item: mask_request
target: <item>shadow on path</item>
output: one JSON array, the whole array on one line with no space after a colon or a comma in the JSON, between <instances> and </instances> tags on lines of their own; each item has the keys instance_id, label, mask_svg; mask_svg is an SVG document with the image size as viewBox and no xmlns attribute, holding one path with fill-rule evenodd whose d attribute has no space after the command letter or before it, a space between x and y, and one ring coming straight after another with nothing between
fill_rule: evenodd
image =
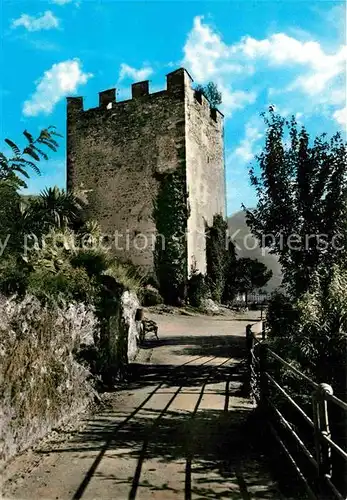
<instances>
[{"instance_id":1,"label":"shadow on path","mask_svg":"<svg viewBox=\"0 0 347 500\"><path fill-rule=\"evenodd\" d=\"M172 352L176 355L180 354L184 355L232 357L236 359L244 357L246 353L245 348L245 336L218 335L202 336L194 335L196 336L166 336L165 338L157 340L155 339L150 339L146 340L141 347L143 349L153 349L166 346L182 346L181 350L178 349Z\"/></svg>"},{"instance_id":2,"label":"shadow on path","mask_svg":"<svg viewBox=\"0 0 347 500\"><path fill-rule=\"evenodd\" d=\"M147 346L156 347L164 345L182 346L182 354L190 354L198 357L181 365L149 365L133 364L132 369L132 378L126 386L127 391L148 388L150 391L136 408L126 414L122 408L108 409L95 416L82 431L76 432L64 448L51 446L41 453L79 453L81 459L90 457L90 451L96 451L97 455L73 496L73 500L82 499L93 477L99 481L110 481L109 489L114 490L121 485L128 486L128 500L136 499L139 488L157 491L176 492L169 479L162 476L162 482L141 480L144 464L150 461L161 464L184 463L184 499L214 499L223 498L247 500L258 497L263 499L280 498L259 471L258 455L252 448L249 437L248 418L251 408L247 399L242 402L243 365L240 361L244 353L244 339L240 337L213 336L209 337L173 337L154 342L149 340ZM194 410L173 409L173 404L179 395L186 394L193 389L196 399ZM117 473L117 464L119 460L137 463L132 475L126 479ZM218 405L219 409L201 407L202 398L212 394L220 398L225 403ZM148 406L154 396L158 396L165 387L170 399L164 401L161 410ZM107 460L114 460L115 466L110 473L108 468L99 467L107 451ZM241 398L239 403L229 404L231 397ZM177 498L182 498L182 492L177 491ZM226 358L223 362L218 357ZM200 363L194 365L190 361ZM209 388L213 384L219 386Z\"/></svg>"}]
</instances>

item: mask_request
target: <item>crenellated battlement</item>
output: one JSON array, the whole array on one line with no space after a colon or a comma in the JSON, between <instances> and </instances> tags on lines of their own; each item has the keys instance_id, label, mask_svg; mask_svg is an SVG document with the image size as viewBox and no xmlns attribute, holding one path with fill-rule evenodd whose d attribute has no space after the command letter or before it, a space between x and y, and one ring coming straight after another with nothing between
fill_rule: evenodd
<instances>
[{"instance_id":1,"label":"crenellated battlement","mask_svg":"<svg viewBox=\"0 0 347 500\"><path fill-rule=\"evenodd\" d=\"M150 99L165 95L165 94L179 97L183 99L186 92L190 90L199 104L206 109L206 113L217 123L219 117L223 117L223 115L219 110L210 107L209 102L201 92L193 89L192 86L193 80L189 73L184 68L180 68L166 75L166 89L164 90L151 93L149 80L133 83L131 87L131 99L120 101L116 99L117 89L113 88L105 90L99 93L99 102L98 107L94 108L84 109L84 101L83 97L67 97L67 109L68 115L94 110L111 110L116 108L117 106L126 104L137 99L145 98Z\"/></svg>"},{"instance_id":2,"label":"crenellated battlement","mask_svg":"<svg viewBox=\"0 0 347 500\"><path fill-rule=\"evenodd\" d=\"M225 187L223 133L223 115L211 106L204 94L193 88L193 80L185 69L181 68L166 75L166 89L152 92L149 80L132 83L130 99L118 101L116 87L100 91L95 107L84 108L83 97L67 97L67 187L85 201L89 216L99 223L102 233L107 235L122 234L112 251L122 260L132 261L135 265L154 273L157 268L157 254L152 243L161 227L158 223L157 207L175 218L176 202L167 207L162 204L163 187L175 171L181 188L172 192L180 207L185 199L189 207L185 217L180 220L182 231L186 232L184 252L186 260L185 268L188 276L193 266L201 273L206 273L206 241L204 236L206 224L212 225L214 215L219 214L225 215Z\"/></svg>"}]
</instances>

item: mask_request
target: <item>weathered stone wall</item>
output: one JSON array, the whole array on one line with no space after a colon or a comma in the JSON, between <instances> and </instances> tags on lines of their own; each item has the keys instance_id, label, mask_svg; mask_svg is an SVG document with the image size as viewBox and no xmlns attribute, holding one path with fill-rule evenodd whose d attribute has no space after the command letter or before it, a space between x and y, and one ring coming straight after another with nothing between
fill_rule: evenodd
<instances>
[{"instance_id":1,"label":"weathered stone wall","mask_svg":"<svg viewBox=\"0 0 347 500\"><path fill-rule=\"evenodd\" d=\"M193 264L202 274L206 273L206 251L205 224L212 225L214 215L219 214L225 216L225 183L223 115L216 110L212 110L206 98L202 95L196 93L189 85L186 89L186 153L187 175L187 185L189 196L190 216L188 220L188 262L189 272Z\"/></svg>"},{"instance_id":2,"label":"weathered stone wall","mask_svg":"<svg viewBox=\"0 0 347 500\"><path fill-rule=\"evenodd\" d=\"M125 325L127 333L127 362L133 362L137 354L140 337L140 326L138 321L136 321L136 312L139 307L140 309L140 302L137 296L134 292L126 290L122 295L121 299L122 307L122 320Z\"/></svg>"},{"instance_id":3,"label":"weathered stone wall","mask_svg":"<svg viewBox=\"0 0 347 500\"><path fill-rule=\"evenodd\" d=\"M152 215L159 185L158 174L175 169L184 155L185 140L184 129L184 85L185 71L167 75L167 90L148 95L148 85L144 82L132 85L133 99L118 103L112 102L113 95L108 91L111 102L106 99L107 93L100 94L101 107L83 111L81 98L68 98L68 128L67 132L68 170L68 188L87 201L90 215L99 221L103 232L112 235L118 230L118 255L126 260L130 259L137 265L153 267L153 257L155 225ZM148 245L144 249L145 239L141 234L148 238Z\"/></svg>"},{"instance_id":4,"label":"weathered stone wall","mask_svg":"<svg viewBox=\"0 0 347 500\"><path fill-rule=\"evenodd\" d=\"M149 94L147 81L132 85L132 100L116 103L114 89L100 93L100 107L84 111L82 98L68 98L67 147L68 154L67 167L68 187L88 203L89 214L99 222L104 233L112 236L118 230L117 243L119 256L136 264L150 268L154 268L154 236L156 229L153 217L153 208L158 196L161 174L173 171L183 164L186 174L190 214L187 226L188 272L194 262L201 272L206 272L205 243L205 221L210 225L216 212L225 215L225 194L223 132L223 116L218 112L212 112L206 99L196 94L191 87L192 79L183 68L167 75L167 90Z\"/></svg>"}]
</instances>

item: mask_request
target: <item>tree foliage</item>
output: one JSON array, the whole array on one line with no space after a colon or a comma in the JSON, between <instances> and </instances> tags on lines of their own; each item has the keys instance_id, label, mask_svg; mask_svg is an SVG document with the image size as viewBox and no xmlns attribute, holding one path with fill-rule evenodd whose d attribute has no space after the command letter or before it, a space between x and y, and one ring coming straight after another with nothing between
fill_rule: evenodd
<instances>
[{"instance_id":1,"label":"tree foliage","mask_svg":"<svg viewBox=\"0 0 347 500\"><path fill-rule=\"evenodd\" d=\"M32 169L36 174L40 175L40 170L38 164L41 159L49 160L45 149L47 148L52 151L56 152L59 145L54 137L62 137L56 131L55 127L50 126L46 129L43 129L37 138L34 138L26 129L23 133L27 143L24 148L20 148L16 143L9 139L4 140L11 150L12 156L7 156L0 151L0 180L11 182L16 188L21 187L27 187L23 177L27 179L29 178L28 170Z\"/></svg>"},{"instance_id":2,"label":"tree foliage","mask_svg":"<svg viewBox=\"0 0 347 500\"><path fill-rule=\"evenodd\" d=\"M197 85L195 89L198 92L200 92L206 97L210 104L212 108L216 108L220 105L222 104L222 94L218 89L217 85L212 82L210 82L205 85Z\"/></svg>"},{"instance_id":3,"label":"tree foliage","mask_svg":"<svg viewBox=\"0 0 347 500\"><path fill-rule=\"evenodd\" d=\"M232 261L229 267L229 271L227 276L228 288L234 292L238 292L245 293L246 297L246 305L248 301L248 294L254 290L265 286L271 278L273 274L264 264L255 259L245 258L241 258Z\"/></svg>"},{"instance_id":4,"label":"tree foliage","mask_svg":"<svg viewBox=\"0 0 347 500\"><path fill-rule=\"evenodd\" d=\"M284 282L292 294L298 296L310 289L314 274L318 269L328 280L333 264L346 265L347 221L347 192L346 147L339 132L329 139L323 134L312 141L305 127L299 129L294 118L289 121L278 115L271 106L268 113L264 118L267 129L264 149L257 158L258 168L252 168L250 172L251 181L257 192L258 202L255 210L247 210L247 222L262 245L268 247L279 256L284 275Z\"/></svg>"},{"instance_id":5,"label":"tree foliage","mask_svg":"<svg viewBox=\"0 0 347 500\"><path fill-rule=\"evenodd\" d=\"M222 299L224 303L230 303L234 298L238 291L237 286L236 274L237 270L237 258L235 244L231 241L229 241L228 246L228 250L226 258L227 260L225 268L225 277L223 295Z\"/></svg>"},{"instance_id":6,"label":"tree foliage","mask_svg":"<svg viewBox=\"0 0 347 500\"><path fill-rule=\"evenodd\" d=\"M257 191L258 201L256 209L248 212L247 220L254 234L261 242L262 246L267 246L278 255L283 271L283 282L285 293L275 295L270 301L267 317L270 337L275 350L309 376L317 381L331 384L335 395L346 401L347 291L347 185L346 146L339 132L329 139L325 133L311 140L305 126L299 130L294 118L287 122L270 107L268 115L264 116L267 128L265 145L261 154L257 157L259 170L251 169L251 180ZM333 405L329 410L329 420L332 436L343 449L347 443L345 417L339 407ZM309 403L310 390L306 389L284 369L281 374L281 379L302 407ZM347 486L341 478L333 475L333 483L346 493ZM342 463L338 463L339 457L335 456L336 464L332 471L342 470Z\"/></svg>"},{"instance_id":7,"label":"tree foliage","mask_svg":"<svg viewBox=\"0 0 347 500\"><path fill-rule=\"evenodd\" d=\"M208 284L206 278L206 276L198 272L198 270L193 268L188 282L187 293L189 304L194 307L198 307L202 306L204 299L209 298L210 292Z\"/></svg>"},{"instance_id":8,"label":"tree foliage","mask_svg":"<svg viewBox=\"0 0 347 500\"><path fill-rule=\"evenodd\" d=\"M55 186L44 189L37 198L34 199L27 207L23 214L28 220L28 224L41 233L48 232L54 228L63 230L69 227L82 226L84 216L83 211L84 205L82 201L75 196L72 192L68 192Z\"/></svg>"}]
</instances>

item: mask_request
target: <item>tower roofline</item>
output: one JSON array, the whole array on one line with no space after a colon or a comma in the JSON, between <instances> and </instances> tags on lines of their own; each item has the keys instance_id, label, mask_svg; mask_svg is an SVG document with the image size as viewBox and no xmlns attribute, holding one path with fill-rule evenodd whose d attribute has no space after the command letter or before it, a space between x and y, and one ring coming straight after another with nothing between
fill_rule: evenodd
<instances>
[{"instance_id":1,"label":"tower roofline","mask_svg":"<svg viewBox=\"0 0 347 500\"><path fill-rule=\"evenodd\" d=\"M186 68L182 67L179 68L173 71L166 74L166 76L175 74L176 73L184 71L189 77L192 83L193 81L194 83L194 80L191 75Z\"/></svg>"},{"instance_id":2,"label":"tower roofline","mask_svg":"<svg viewBox=\"0 0 347 500\"><path fill-rule=\"evenodd\" d=\"M144 99L151 100L166 94L176 95L180 100L184 94L188 84L193 91L195 90L191 85L194 81L189 72L183 66L171 72L166 74L166 89L154 92L150 92L150 81L146 80L139 82L132 83L131 88L131 98L124 100L118 102L116 98L118 89L112 88L99 92L99 101L98 106L87 109L84 108L84 100L83 96L67 97L67 109L68 117L80 112L94 112L99 110L103 112L111 112L115 109L123 106L132 101L139 99ZM210 107L210 117L217 122L217 116L224 118L223 114L219 109ZM195 97L202 103L201 93L195 92Z\"/></svg>"}]
</instances>

